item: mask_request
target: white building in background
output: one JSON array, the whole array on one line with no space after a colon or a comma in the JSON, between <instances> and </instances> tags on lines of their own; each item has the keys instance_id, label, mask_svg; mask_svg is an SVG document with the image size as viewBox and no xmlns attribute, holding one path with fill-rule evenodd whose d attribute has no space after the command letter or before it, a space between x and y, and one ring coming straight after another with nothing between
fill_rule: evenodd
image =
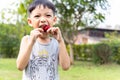
<instances>
[{"instance_id":1,"label":"white building in background","mask_svg":"<svg viewBox=\"0 0 120 80\"><path fill-rule=\"evenodd\" d=\"M78 35L77 36L77 40L76 38L75 44L89 44L98 43L104 40L106 40L105 35L106 33L110 33L116 31L120 34L120 25L117 25L114 27L108 25L106 26L101 26L100 28L100 26L93 28L86 28L80 29Z\"/></svg>"}]
</instances>

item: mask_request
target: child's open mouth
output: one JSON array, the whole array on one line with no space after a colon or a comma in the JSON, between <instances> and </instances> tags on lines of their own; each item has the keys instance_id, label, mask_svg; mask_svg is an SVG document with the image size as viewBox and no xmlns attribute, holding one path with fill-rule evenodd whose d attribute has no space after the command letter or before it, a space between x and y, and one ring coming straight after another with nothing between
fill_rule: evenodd
<instances>
[{"instance_id":1,"label":"child's open mouth","mask_svg":"<svg viewBox=\"0 0 120 80\"><path fill-rule=\"evenodd\" d=\"M42 28L44 31L45 32L51 27L48 25L43 25Z\"/></svg>"}]
</instances>

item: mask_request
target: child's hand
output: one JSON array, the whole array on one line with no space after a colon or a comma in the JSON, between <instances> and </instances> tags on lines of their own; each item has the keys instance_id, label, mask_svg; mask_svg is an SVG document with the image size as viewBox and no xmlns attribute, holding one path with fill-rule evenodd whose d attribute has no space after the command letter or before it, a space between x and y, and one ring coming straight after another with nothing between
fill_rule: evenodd
<instances>
[{"instance_id":1,"label":"child's hand","mask_svg":"<svg viewBox=\"0 0 120 80\"><path fill-rule=\"evenodd\" d=\"M30 33L30 36L32 40L32 41L36 41L36 40L39 36L43 36L43 32L44 32L42 28L35 28L37 29L33 29Z\"/></svg>"},{"instance_id":2,"label":"child's hand","mask_svg":"<svg viewBox=\"0 0 120 80\"><path fill-rule=\"evenodd\" d=\"M49 33L56 39L58 40L59 43L62 39L61 31L60 31L59 27L51 27L46 31Z\"/></svg>"}]
</instances>

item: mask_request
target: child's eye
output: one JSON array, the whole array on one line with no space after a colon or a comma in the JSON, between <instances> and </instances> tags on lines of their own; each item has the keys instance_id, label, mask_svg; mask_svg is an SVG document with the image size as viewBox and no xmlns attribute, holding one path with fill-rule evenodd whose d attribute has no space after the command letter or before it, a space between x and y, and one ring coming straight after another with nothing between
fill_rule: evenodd
<instances>
[{"instance_id":1,"label":"child's eye","mask_svg":"<svg viewBox=\"0 0 120 80\"><path fill-rule=\"evenodd\" d=\"M51 15L46 15L47 17L51 17Z\"/></svg>"},{"instance_id":2,"label":"child's eye","mask_svg":"<svg viewBox=\"0 0 120 80\"><path fill-rule=\"evenodd\" d=\"M33 16L36 18L41 17L38 15Z\"/></svg>"}]
</instances>

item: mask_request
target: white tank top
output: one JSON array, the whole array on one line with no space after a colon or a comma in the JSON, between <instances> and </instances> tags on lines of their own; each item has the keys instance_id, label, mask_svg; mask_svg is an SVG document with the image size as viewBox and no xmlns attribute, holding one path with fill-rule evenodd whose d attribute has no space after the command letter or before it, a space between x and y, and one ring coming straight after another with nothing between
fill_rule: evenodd
<instances>
[{"instance_id":1,"label":"white tank top","mask_svg":"<svg viewBox=\"0 0 120 80\"><path fill-rule=\"evenodd\" d=\"M58 43L56 39L52 38L51 37L51 41L47 44L40 44L37 40L34 45L31 53L29 62L27 66L23 72L23 79L21 80L59 80L58 73Z\"/></svg>"}]
</instances>

